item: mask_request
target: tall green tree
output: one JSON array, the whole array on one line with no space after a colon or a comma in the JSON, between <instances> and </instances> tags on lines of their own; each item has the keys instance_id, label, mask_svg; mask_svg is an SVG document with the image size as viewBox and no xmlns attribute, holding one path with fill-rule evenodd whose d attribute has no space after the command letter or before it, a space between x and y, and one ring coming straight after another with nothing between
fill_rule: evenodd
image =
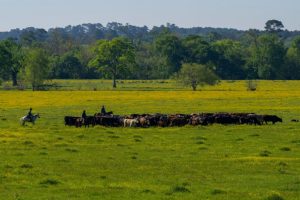
<instances>
[{"instance_id":1,"label":"tall green tree","mask_svg":"<svg viewBox=\"0 0 300 200\"><path fill-rule=\"evenodd\" d=\"M46 46L48 52L52 55L57 56L61 56L68 52L77 48L77 46L73 38L68 34L64 33L61 29L57 28L58 29L51 29L48 34L49 35L46 42L45 46Z\"/></svg>"},{"instance_id":2,"label":"tall green tree","mask_svg":"<svg viewBox=\"0 0 300 200\"><path fill-rule=\"evenodd\" d=\"M2 49L2 55L3 59L0 59L6 64L3 64L2 69L2 74L6 74L4 75L7 76L11 77L12 82L13 86L17 86L17 76L19 72L22 67L22 65L24 57L23 51L21 45L16 42L16 41L12 39L8 39L1 42L0 45Z\"/></svg>"},{"instance_id":3,"label":"tall green tree","mask_svg":"<svg viewBox=\"0 0 300 200\"><path fill-rule=\"evenodd\" d=\"M110 76L113 80L113 88L117 88L116 80L121 73L126 73L131 65L135 65L135 57L134 48L132 44L129 40L125 38L120 37L112 40L111 41L107 40L100 40L97 44L94 50L95 52L95 57L90 61L90 66L98 67L102 71Z\"/></svg>"},{"instance_id":4,"label":"tall green tree","mask_svg":"<svg viewBox=\"0 0 300 200\"><path fill-rule=\"evenodd\" d=\"M132 73L134 78L141 79L165 79L169 78L168 68L167 61L166 57L159 55L155 49L154 45L147 43L142 43L137 46L136 53L136 67L133 71Z\"/></svg>"},{"instance_id":5,"label":"tall green tree","mask_svg":"<svg viewBox=\"0 0 300 200\"><path fill-rule=\"evenodd\" d=\"M285 76L286 79L300 79L300 36L297 36L293 41L290 47L287 52L287 56L286 63L284 68Z\"/></svg>"},{"instance_id":6,"label":"tall green tree","mask_svg":"<svg viewBox=\"0 0 300 200\"><path fill-rule=\"evenodd\" d=\"M54 57L54 59L52 59L52 66L53 64L52 73L52 77L55 77L63 79L73 79L86 78L84 77L86 69L83 66L78 58L71 52L69 52L64 55L60 57L58 56Z\"/></svg>"},{"instance_id":7,"label":"tall green tree","mask_svg":"<svg viewBox=\"0 0 300 200\"><path fill-rule=\"evenodd\" d=\"M223 79L231 79L229 80L243 79L245 75L245 70L244 68L245 64L244 51L242 46L240 42L227 39L223 40L220 40L214 43L213 42L213 47L216 53L217 53L217 57L213 61L215 65L215 71L217 75Z\"/></svg>"},{"instance_id":8,"label":"tall green tree","mask_svg":"<svg viewBox=\"0 0 300 200\"><path fill-rule=\"evenodd\" d=\"M2 79L4 79L8 77L9 76L8 69L11 64L11 60L12 56L10 52L8 50L4 44L4 42L1 42L0 45L0 74Z\"/></svg>"},{"instance_id":9,"label":"tall green tree","mask_svg":"<svg viewBox=\"0 0 300 200\"><path fill-rule=\"evenodd\" d=\"M260 31L256 29L250 29L246 31L243 40L244 38L244 43L246 43L245 46L249 46L254 45L256 48L258 45L258 38L260 34Z\"/></svg>"},{"instance_id":10,"label":"tall green tree","mask_svg":"<svg viewBox=\"0 0 300 200\"><path fill-rule=\"evenodd\" d=\"M78 48L74 53L74 55L78 60L81 64L83 69L84 75L83 77L83 74L80 74L80 77L83 78L96 79L101 77L101 72L95 67L91 67L89 66L89 62L92 60L95 55L92 48L89 47L91 46L86 45L82 45L84 46L79 46Z\"/></svg>"},{"instance_id":11,"label":"tall green tree","mask_svg":"<svg viewBox=\"0 0 300 200\"><path fill-rule=\"evenodd\" d=\"M191 35L191 36L186 37L182 42L184 49L184 62L187 63L194 63L205 64L215 59L216 54L213 50L212 46L203 38L200 36L195 35Z\"/></svg>"},{"instance_id":12,"label":"tall green tree","mask_svg":"<svg viewBox=\"0 0 300 200\"><path fill-rule=\"evenodd\" d=\"M265 30L270 33L277 33L281 32L284 27L283 23L281 21L273 19L274 20L268 20L265 25Z\"/></svg>"},{"instance_id":13,"label":"tall green tree","mask_svg":"<svg viewBox=\"0 0 300 200\"><path fill-rule=\"evenodd\" d=\"M168 61L169 68L168 72L170 75L180 70L182 59L183 61L184 49L182 43L179 37L171 33L163 33L157 37L155 42L157 50L164 56L167 58L167 63Z\"/></svg>"},{"instance_id":14,"label":"tall green tree","mask_svg":"<svg viewBox=\"0 0 300 200\"><path fill-rule=\"evenodd\" d=\"M205 65L197 64L183 64L179 73L178 72L177 81L180 83L186 86L193 87L191 88L195 91L200 84L200 86L209 85L215 85L219 80L218 76L211 70L206 66Z\"/></svg>"},{"instance_id":15,"label":"tall green tree","mask_svg":"<svg viewBox=\"0 0 300 200\"><path fill-rule=\"evenodd\" d=\"M21 42L22 46L29 47L37 47L41 46L44 41L45 41L48 36L47 34L48 34L46 30L42 29L36 29L32 27L23 30L20 36L20 44Z\"/></svg>"},{"instance_id":16,"label":"tall green tree","mask_svg":"<svg viewBox=\"0 0 300 200\"><path fill-rule=\"evenodd\" d=\"M45 50L37 48L33 48L35 49L29 49L24 62L25 66L25 77L27 81L31 84L32 88L33 91L38 90L44 83L49 77L50 68L49 67L49 58Z\"/></svg>"},{"instance_id":17,"label":"tall green tree","mask_svg":"<svg viewBox=\"0 0 300 200\"><path fill-rule=\"evenodd\" d=\"M282 66L283 68L286 52L286 50L282 41L277 35L273 34L264 34L258 38L258 42L257 46L252 46L249 51L250 51L250 55L247 60L247 66L257 72L258 78L263 79L279 79L283 78L283 71Z\"/></svg>"}]
</instances>

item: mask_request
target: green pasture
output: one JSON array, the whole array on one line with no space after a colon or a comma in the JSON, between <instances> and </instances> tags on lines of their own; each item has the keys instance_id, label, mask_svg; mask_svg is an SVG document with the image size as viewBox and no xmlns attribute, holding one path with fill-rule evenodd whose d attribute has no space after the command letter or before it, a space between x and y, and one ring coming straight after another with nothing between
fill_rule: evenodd
<instances>
[{"instance_id":1,"label":"green pasture","mask_svg":"<svg viewBox=\"0 0 300 200\"><path fill-rule=\"evenodd\" d=\"M191 90L193 89L179 84L172 80L117 80L117 88L115 89L112 88L112 80L59 80L54 79L45 83L51 87L46 87L47 90L54 91L182 91ZM256 82L258 91L295 91L299 90L300 85L300 81L288 81L284 80L272 81L267 81L261 80ZM198 90L219 91L246 91L246 81L238 81L227 80L221 81L219 85L214 86L210 86L198 87ZM20 87L12 87L12 82L5 82L0 86L0 90L17 90L20 88L27 90L30 90L30 85L22 83Z\"/></svg>"},{"instance_id":2,"label":"green pasture","mask_svg":"<svg viewBox=\"0 0 300 200\"><path fill-rule=\"evenodd\" d=\"M91 81L87 80L73 81L54 80L61 86L57 90L36 92L11 90L0 90L0 199L8 200L13 199L31 200L50 199L154 199L173 200L178 199L257 200L295 200L300 199L300 124L291 122L292 119L300 119L300 81L259 81L257 91L253 92L246 91L244 81L224 81L216 86L203 88L195 92L177 85L171 81L125 81L119 84L116 90L110 89L110 81ZM255 112L259 114L275 114L283 118L283 124L256 126L226 126L216 125L204 127L160 128L109 128L105 127L83 128L65 127L63 120L65 115L79 116L84 108L90 116L100 110L102 104L117 114L144 113L188 113L211 112ZM19 118L26 114L29 107L33 107L33 112L40 113L41 117L35 126L30 125L23 127L19 125Z\"/></svg>"}]
</instances>

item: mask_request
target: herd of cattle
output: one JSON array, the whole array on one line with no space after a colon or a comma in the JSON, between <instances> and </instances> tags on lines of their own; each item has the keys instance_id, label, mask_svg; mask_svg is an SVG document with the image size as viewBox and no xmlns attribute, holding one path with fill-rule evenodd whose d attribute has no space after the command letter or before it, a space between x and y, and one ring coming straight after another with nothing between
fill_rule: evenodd
<instances>
[{"instance_id":1,"label":"herd of cattle","mask_svg":"<svg viewBox=\"0 0 300 200\"><path fill-rule=\"evenodd\" d=\"M163 114L133 114L124 116L109 114L102 114L100 113L93 116L88 116L84 118L80 117L65 116L64 120L66 126L71 126L80 127L84 126L86 127L98 125L110 127L144 127L144 128L153 126L162 127L169 127L190 125L195 126L201 125L205 126L213 124L221 124L225 125L236 124L261 125L270 123L274 124L277 122L282 122L282 119L275 115L260 115L253 113L211 113L189 114L169 114L171 115Z\"/></svg>"}]
</instances>

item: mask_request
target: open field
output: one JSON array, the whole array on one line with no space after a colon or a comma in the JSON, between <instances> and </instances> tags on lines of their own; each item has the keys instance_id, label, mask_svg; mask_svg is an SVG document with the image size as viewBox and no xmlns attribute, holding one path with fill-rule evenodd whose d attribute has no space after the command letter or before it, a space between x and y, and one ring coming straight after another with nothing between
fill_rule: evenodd
<instances>
[{"instance_id":1,"label":"open field","mask_svg":"<svg viewBox=\"0 0 300 200\"><path fill-rule=\"evenodd\" d=\"M259 81L257 92L247 92L243 81L223 82L217 86L204 88L200 91L193 92L181 87L175 87L173 81L157 82L124 81L117 90L110 90L110 81L83 81L56 81L61 87L56 91L35 92L27 91L0 91L0 199L144 199L244 199L276 199L276 195L289 200L300 199L300 123L291 123L290 119L300 119L300 81ZM64 126L63 117L67 115L79 116L84 108L90 116L99 111L103 104L107 106L107 110L112 110L117 114L144 113L244 112L255 112L259 114L274 114L283 118L283 124L256 126L226 126L216 125L205 127L161 128L110 128L100 127L79 129ZM41 117L35 126L29 125L22 128L18 123L18 119L27 113L29 107L33 107L33 112L39 112Z\"/></svg>"},{"instance_id":2,"label":"open field","mask_svg":"<svg viewBox=\"0 0 300 200\"><path fill-rule=\"evenodd\" d=\"M173 80L118 80L116 89L112 88L112 80L57 80L53 80L48 83L57 87L48 88L51 90L58 91L123 91L187 91L192 89L178 84ZM258 81L258 91L298 91L300 86L300 81ZM198 90L211 91L245 91L246 84L245 81L222 81L221 84L214 86L206 86L198 89ZM2 90L9 90L14 89L11 82L5 82L0 88Z\"/></svg>"}]
</instances>

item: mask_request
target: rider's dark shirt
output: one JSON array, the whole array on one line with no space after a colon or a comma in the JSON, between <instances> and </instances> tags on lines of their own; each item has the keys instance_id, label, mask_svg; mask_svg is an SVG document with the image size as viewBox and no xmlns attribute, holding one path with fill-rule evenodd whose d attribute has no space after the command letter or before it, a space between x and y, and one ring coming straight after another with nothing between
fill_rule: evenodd
<instances>
[{"instance_id":1,"label":"rider's dark shirt","mask_svg":"<svg viewBox=\"0 0 300 200\"><path fill-rule=\"evenodd\" d=\"M29 117L33 116L32 115L32 111L29 111L27 115Z\"/></svg>"},{"instance_id":2,"label":"rider's dark shirt","mask_svg":"<svg viewBox=\"0 0 300 200\"><path fill-rule=\"evenodd\" d=\"M27 117L31 122L32 120L32 116L33 118L32 111L30 110L27 115Z\"/></svg>"}]
</instances>

